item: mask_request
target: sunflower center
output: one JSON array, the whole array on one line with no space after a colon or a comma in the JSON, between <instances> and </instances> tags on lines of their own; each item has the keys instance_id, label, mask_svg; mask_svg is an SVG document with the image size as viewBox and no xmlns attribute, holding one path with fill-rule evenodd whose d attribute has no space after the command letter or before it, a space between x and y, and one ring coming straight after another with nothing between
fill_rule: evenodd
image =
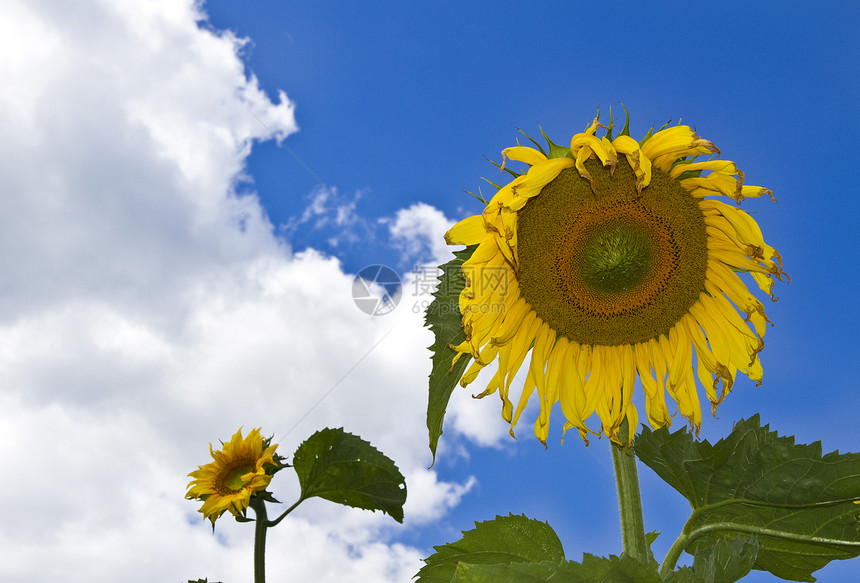
<instances>
[{"instance_id":1,"label":"sunflower center","mask_svg":"<svg viewBox=\"0 0 860 583\"><path fill-rule=\"evenodd\" d=\"M582 254L581 270L583 280L597 290L605 292L619 292L630 289L642 281L648 270L652 255L645 232L637 224L609 223L601 225L589 236L585 239Z\"/></svg>"},{"instance_id":2,"label":"sunflower center","mask_svg":"<svg viewBox=\"0 0 860 583\"><path fill-rule=\"evenodd\" d=\"M224 468L218 481L220 488L222 494L228 494L240 491L246 484L241 477L255 470L255 466L253 460L243 459L237 459Z\"/></svg>"},{"instance_id":3,"label":"sunflower center","mask_svg":"<svg viewBox=\"0 0 860 583\"><path fill-rule=\"evenodd\" d=\"M657 169L652 169L652 182L639 193L635 187L635 174L623 158L612 174L596 160L585 161L586 167L594 181L594 188L574 169L565 169L519 212L517 228L519 266L517 274L522 294L538 315L559 333L582 344L621 345L643 342L667 333L698 299L703 290L707 263L707 240L703 216L696 200L676 181Z\"/></svg>"}]
</instances>

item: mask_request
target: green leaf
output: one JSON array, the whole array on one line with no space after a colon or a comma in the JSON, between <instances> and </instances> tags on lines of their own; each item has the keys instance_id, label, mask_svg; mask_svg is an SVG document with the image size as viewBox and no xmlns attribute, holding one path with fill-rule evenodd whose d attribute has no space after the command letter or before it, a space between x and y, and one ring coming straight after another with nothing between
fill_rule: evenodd
<instances>
[{"instance_id":1,"label":"green leaf","mask_svg":"<svg viewBox=\"0 0 860 583\"><path fill-rule=\"evenodd\" d=\"M860 454L822 453L820 441L809 445L795 444L793 437L781 437L761 426L757 415L751 419L739 422L729 436L713 445L706 441L698 442L684 430L671 434L664 428L653 432L645 427L633 444L637 456L691 503L693 510L682 535L686 550L696 555L725 539L732 540L740 533L757 536L761 546L753 567L786 579L798 581L815 581L812 573L835 559L847 559L860 555L860 505L852 503L860 498Z\"/></svg>"},{"instance_id":2,"label":"green leaf","mask_svg":"<svg viewBox=\"0 0 860 583\"><path fill-rule=\"evenodd\" d=\"M739 536L731 541L720 539L711 547L703 550L696 554L692 567L684 567L677 571L670 574L666 579L666 583L735 583L747 575L754 566L760 546L757 537Z\"/></svg>"},{"instance_id":3,"label":"green leaf","mask_svg":"<svg viewBox=\"0 0 860 583\"><path fill-rule=\"evenodd\" d=\"M581 563L564 560L564 552L556 534L548 524L521 516L508 515L491 521L476 523L476 529L464 533L461 540L434 548L437 552L425 560L426 565L417 574L417 583L550 583L662 583L655 560L641 562L627 556L603 558L585 554Z\"/></svg>"},{"instance_id":4,"label":"green leaf","mask_svg":"<svg viewBox=\"0 0 860 583\"><path fill-rule=\"evenodd\" d=\"M403 507L407 494L404 478L393 461L361 438L338 429L326 428L317 432L300 445L294 455L293 466L298 476L301 488L301 500L317 497L348 506L387 513L400 523L403 519Z\"/></svg>"},{"instance_id":5,"label":"green leaf","mask_svg":"<svg viewBox=\"0 0 860 583\"><path fill-rule=\"evenodd\" d=\"M533 563L490 564L457 563L451 583L463 583L541 583L548 582L591 583L570 573L570 568L568 562L561 562L543 561L545 562Z\"/></svg>"},{"instance_id":6,"label":"green leaf","mask_svg":"<svg viewBox=\"0 0 860 583\"><path fill-rule=\"evenodd\" d=\"M646 561L639 561L628 556L623 555L619 557L612 555L608 558L584 554L580 572L585 576L585 581L599 583L662 583L658 570L657 563L652 560Z\"/></svg>"},{"instance_id":7,"label":"green leaf","mask_svg":"<svg viewBox=\"0 0 860 583\"><path fill-rule=\"evenodd\" d=\"M651 545L657 540L661 533L660 531L652 531L645 534L646 542L650 550Z\"/></svg>"},{"instance_id":8,"label":"green leaf","mask_svg":"<svg viewBox=\"0 0 860 583\"><path fill-rule=\"evenodd\" d=\"M457 564L451 583L645 583L662 583L655 562L640 562L627 556L603 558L585 554L582 563L563 561L545 561L533 563L479 564L462 562Z\"/></svg>"},{"instance_id":9,"label":"green leaf","mask_svg":"<svg viewBox=\"0 0 860 583\"><path fill-rule=\"evenodd\" d=\"M433 295L434 299L427 309L425 316L425 326L429 327L434 335L434 342L430 349L432 353L432 368L429 378L429 390L427 414L427 425L429 432L429 446L435 463L436 448L441 435L444 417L450 397L471 358L470 354L464 354L452 367L452 362L456 352L449 346L461 344L467 338L461 326L461 316L459 308L459 295L466 285L461 266L472 254L477 246L470 246L463 250L454 252L455 258L449 262L440 266L442 272L439 278L439 284Z\"/></svg>"},{"instance_id":10,"label":"green leaf","mask_svg":"<svg viewBox=\"0 0 860 583\"><path fill-rule=\"evenodd\" d=\"M464 563L472 565L497 565L506 566L512 563L539 563L545 561L558 563L564 560L564 552L558 537L548 524L521 516L510 515L506 517L498 516L493 520L477 523L474 530L466 531L459 541L436 547L436 552L425 560L425 566L417 573L417 583L450 583L459 564Z\"/></svg>"}]
</instances>

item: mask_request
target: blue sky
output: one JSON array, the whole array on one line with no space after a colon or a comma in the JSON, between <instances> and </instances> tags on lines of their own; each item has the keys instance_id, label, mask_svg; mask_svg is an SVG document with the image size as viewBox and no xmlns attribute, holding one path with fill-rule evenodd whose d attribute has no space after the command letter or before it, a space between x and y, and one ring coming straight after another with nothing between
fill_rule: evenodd
<instances>
[{"instance_id":1,"label":"blue sky","mask_svg":"<svg viewBox=\"0 0 860 583\"><path fill-rule=\"evenodd\" d=\"M280 148L270 143L255 149L248 162L255 188L274 223L283 224L301 211L316 181L302 163L347 200L361 192L354 211L381 233L378 220L407 205L424 201L456 219L476 211L479 205L464 193L499 175L481 156L499 159L499 151L517 140L516 127L535 135L539 124L560 144L588 123L599 107L607 120L609 106L623 101L630 111L633 136L680 118L713 141L746 172L747 182L771 187L780 202L748 201L745 206L761 224L767 240L781 250L794 283L776 288L781 301L767 308L777 326L768 332L763 388L742 382L720 410L718 421L706 417L702 436L717 440L735 420L759 411L773 427L807 441L823 437L825 449L858 450L860 440L853 421L852 365L857 351L857 311L849 295L859 282L851 252L860 242L854 222L859 209L850 156L840 152L860 130L857 25L860 9L853 3L835 2L810 8L800 2L631 4L571 6L560 3L437 3L405 6L398 2L364 4L259 2L253 5L221 0L206 4L212 24L252 38L244 57L265 89L285 88L297 104L296 118L301 130ZM441 475L475 474L481 483L434 532L406 534L407 539L423 545L445 541L472 521L511 511L547 520L561 533L571 558L581 550L602 554L617 550L613 482L603 442L586 449L574 438L560 448L555 437L546 453L523 426L520 438L486 450L469 445L470 460L439 461ZM294 246L311 246L339 257L348 271L366 264L397 262L397 254L386 240L362 240L345 248L328 246L326 230L300 229L289 239ZM644 469L647 526L663 530L666 546L684 506L663 492ZM851 571L837 567L823 581ZM475 402L475 407L496 407L495 402Z\"/></svg>"},{"instance_id":2,"label":"blue sky","mask_svg":"<svg viewBox=\"0 0 860 583\"><path fill-rule=\"evenodd\" d=\"M801 2L613 4L466 3L207 1L36 3L14 0L0 28L0 73L8 81L0 95L0 172L4 179L0 258L6 266L0 320L0 464L21 469L30 459L14 442L55 453L55 471L69 486L57 492L51 480L0 484L0 497L21 502L0 521L0 543L21 561L0 566L3 581L46 581L72 571L91 581L179 579L250 580L250 529L223 520L214 538L192 503L182 500L187 472L207 461L207 444L230 436L240 424L276 434L286 455L317 428L343 426L375 443L404 469L410 494L403 527L383 517L311 501L270 535L269 548L300 549L291 557L270 549L269 572L326 581L407 581L433 545L452 541L475 521L513 512L548 521L560 535L569 559L620 552L614 482L606 439L586 447L572 434L562 446L558 414L546 449L531 435L532 408L510 440L495 398L473 402L464 390L455 394L437 462L431 471L424 422L429 339L413 309L426 299L410 293L414 267L447 260L441 237L447 226L481 208L467 193L503 178L487 160L540 126L559 144L585 128L596 113L630 111L633 136L682 118L744 170L747 183L771 187L779 202L752 200L743 203L784 258L793 283L775 288L780 301L766 307L776 325L767 332L762 388L740 380L714 420L706 415L700 436L719 440L736 420L760 412L765 423L806 443L822 438L824 450L860 451L855 392L858 311L855 305L858 200L851 149L860 130L859 7L847 1L811 7ZM353 275L371 263L389 265L405 278L404 296L393 314L372 318L358 310L349 297ZM686 519L685 501L641 467L646 527L664 532L653 548L662 557ZM821 582L853 582L858 562L833 563L818 574ZM282 483L275 494L286 501L295 495L295 485ZM54 558L57 573L35 569L45 555ZM749 581L775 580L757 573Z\"/></svg>"}]
</instances>

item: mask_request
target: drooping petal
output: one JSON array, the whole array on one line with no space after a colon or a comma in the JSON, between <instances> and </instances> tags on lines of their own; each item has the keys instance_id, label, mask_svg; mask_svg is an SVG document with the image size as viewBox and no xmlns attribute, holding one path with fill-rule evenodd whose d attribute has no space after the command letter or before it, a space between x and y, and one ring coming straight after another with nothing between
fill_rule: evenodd
<instances>
[{"instance_id":1,"label":"drooping petal","mask_svg":"<svg viewBox=\"0 0 860 583\"><path fill-rule=\"evenodd\" d=\"M454 225L445 235L445 240L447 244L452 245L460 245L458 244L470 245L478 243L483 239L487 232L481 215L474 215L466 218Z\"/></svg>"}]
</instances>

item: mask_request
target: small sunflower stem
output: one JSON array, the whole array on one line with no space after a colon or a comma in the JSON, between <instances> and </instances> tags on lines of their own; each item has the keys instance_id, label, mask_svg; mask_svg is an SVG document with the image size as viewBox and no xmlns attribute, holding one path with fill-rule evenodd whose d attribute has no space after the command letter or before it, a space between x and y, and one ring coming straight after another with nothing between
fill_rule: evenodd
<instances>
[{"instance_id":1,"label":"small sunflower stem","mask_svg":"<svg viewBox=\"0 0 860 583\"><path fill-rule=\"evenodd\" d=\"M286 510L276 519L268 522L267 525L269 527L273 527L275 526L297 507L300 503L304 501L304 498L300 498L299 500Z\"/></svg>"},{"instance_id":2,"label":"small sunflower stem","mask_svg":"<svg viewBox=\"0 0 860 583\"><path fill-rule=\"evenodd\" d=\"M250 506L254 509L256 517L254 557L254 583L265 583L265 548L268 523L265 503L260 497L252 496L250 502Z\"/></svg>"},{"instance_id":3,"label":"small sunflower stem","mask_svg":"<svg viewBox=\"0 0 860 583\"><path fill-rule=\"evenodd\" d=\"M648 546L646 541L636 461L631 449L626 446L620 446L610 443L616 479L618 493L623 549L625 554L638 560L645 561L648 555ZM619 438L622 443L629 443L629 428L626 418L620 427Z\"/></svg>"}]
</instances>

